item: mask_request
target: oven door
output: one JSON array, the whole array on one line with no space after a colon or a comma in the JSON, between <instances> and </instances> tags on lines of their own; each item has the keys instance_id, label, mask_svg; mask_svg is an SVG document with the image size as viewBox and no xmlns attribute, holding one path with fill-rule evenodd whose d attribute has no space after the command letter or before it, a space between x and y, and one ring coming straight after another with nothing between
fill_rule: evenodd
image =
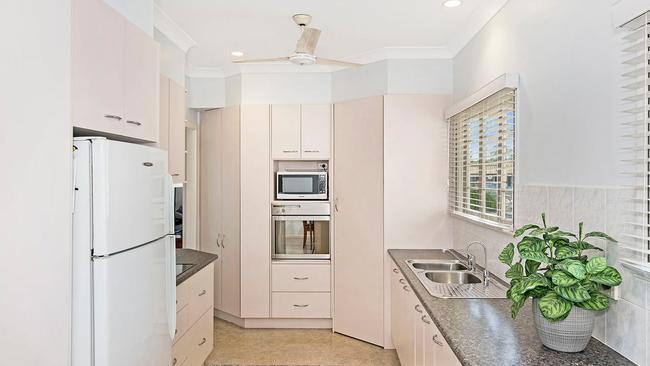
<instances>
[{"instance_id":1,"label":"oven door","mask_svg":"<svg viewBox=\"0 0 650 366\"><path fill-rule=\"evenodd\" d=\"M276 198L279 200L286 199L309 200L323 200L327 199L327 187L326 176L322 179L323 175L319 174L312 174L306 173L300 174L290 173L292 174L281 173L277 173L277 191Z\"/></svg>"},{"instance_id":2,"label":"oven door","mask_svg":"<svg viewBox=\"0 0 650 366\"><path fill-rule=\"evenodd\" d=\"M272 216L272 259L330 259L330 216Z\"/></svg>"}]
</instances>

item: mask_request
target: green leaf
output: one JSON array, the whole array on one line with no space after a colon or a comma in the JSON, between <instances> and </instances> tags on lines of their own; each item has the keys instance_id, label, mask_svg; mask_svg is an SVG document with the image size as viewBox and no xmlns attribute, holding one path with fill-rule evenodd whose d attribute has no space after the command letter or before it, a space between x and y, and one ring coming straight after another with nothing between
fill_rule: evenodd
<instances>
[{"instance_id":1,"label":"green leaf","mask_svg":"<svg viewBox=\"0 0 650 366\"><path fill-rule=\"evenodd\" d=\"M557 227L551 227L547 228L539 228L535 229L532 231L530 233L531 236L539 236L539 235L552 233L557 231L560 229Z\"/></svg>"},{"instance_id":2,"label":"green leaf","mask_svg":"<svg viewBox=\"0 0 650 366\"><path fill-rule=\"evenodd\" d=\"M591 297L590 299L583 302L576 303L575 305L584 309L598 311L605 310L609 308L609 298L605 295L597 291L595 291L590 293Z\"/></svg>"},{"instance_id":3,"label":"green leaf","mask_svg":"<svg viewBox=\"0 0 650 366\"><path fill-rule=\"evenodd\" d=\"M537 287L535 288L525 292L524 296L529 296L533 298L540 298L544 296L550 291L553 291L546 287Z\"/></svg>"},{"instance_id":4,"label":"green leaf","mask_svg":"<svg viewBox=\"0 0 650 366\"><path fill-rule=\"evenodd\" d=\"M524 305L527 299L528 298L523 296L515 300L512 301L511 310L511 316L514 320L516 318L519 312Z\"/></svg>"},{"instance_id":5,"label":"green leaf","mask_svg":"<svg viewBox=\"0 0 650 366\"><path fill-rule=\"evenodd\" d=\"M532 251L526 250L524 251L520 251L520 257L527 260L531 260L536 261L542 263L550 263L550 258L540 251Z\"/></svg>"},{"instance_id":6,"label":"green leaf","mask_svg":"<svg viewBox=\"0 0 650 366\"><path fill-rule=\"evenodd\" d=\"M617 242L616 240L607 234L602 232L598 232L594 231L586 234L583 239L585 239L591 237L597 237L604 238L608 240L613 242Z\"/></svg>"},{"instance_id":7,"label":"green leaf","mask_svg":"<svg viewBox=\"0 0 650 366\"><path fill-rule=\"evenodd\" d=\"M573 259L566 259L561 262L557 264L556 268L563 270L569 273L579 280L585 279L586 275L586 270L585 266L581 261Z\"/></svg>"},{"instance_id":8,"label":"green leaf","mask_svg":"<svg viewBox=\"0 0 650 366\"><path fill-rule=\"evenodd\" d=\"M555 273L559 271L559 270L554 269L550 269L548 270L544 273L545 277L549 278L553 278L552 277Z\"/></svg>"},{"instance_id":9,"label":"green leaf","mask_svg":"<svg viewBox=\"0 0 650 366\"><path fill-rule=\"evenodd\" d=\"M618 286L622 281L622 276L615 268L608 266L600 272L589 276L589 280L607 286Z\"/></svg>"},{"instance_id":10,"label":"green leaf","mask_svg":"<svg viewBox=\"0 0 650 366\"><path fill-rule=\"evenodd\" d=\"M559 270L554 272L552 276L552 281L555 285L563 287L573 286L579 282L579 280L574 277L566 272Z\"/></svg>"},{"instance_id":11,"label":"green leaf","mask_svg":"<svg viewBox=\"0 0 650 366\"><path fill-rule=\"evenodd\" d=\"M512 264L512 261L514 257L514 245L513 243L509 243L502 251L499 255L498 258L501 262L509 266Z\"/></svg>"},{"instance_id":12,"label":"green leaf","mask_svg":"<svg viewBox=\"0 0 650 366\"><path fill-rule=\"evenodd\" d=\"M520 228L515 231L514 236L514 237L518 237L520 236L527 231L531 229L535 229L539 228L539 226L534 224L527 224Z\"/></svg>"},{"instance_id":13,"label":"green leaf","mask_svg":"<svg viewBox=\"0 0 650 366\"><path fill-rule=\"evenodd\" d=\"M523 266L519 263L515 263L515 264L511 266L505 274L506 278L512 279L516 278L520 278L523 277L524 270Z\"/></svg>"},{"instance_id":14,"label":"green leaf","mask_svg":"<svg viewBox=\"0 0 650 366\"><path fill-rule=\"evenodd\" d=\"M572 309L572 303L566 300L559 296L554 292L549 292L539 300L539 308L545 318L554 321L564 319Z\"/></svg>"},{"instance_id":15,"label":"green leaf","mask_svg":"<svg viewBox=\"0 0 650 366\"><path fill-rule=\"evenodd\" d=\"M518 252L527 251L532 251L543 252L546 247L546 245L542 239L534 237L526 236L521 240L517 246Z\"/></svg>"},{"instance_id":16,"label":"green leaf","mask_svg":"<svg viewBox=\"0 0 650 366\"><path fill-rule=\"evenodd\" d=\"M594 257L588 261L586 265L586 270L588 274L596 274L602 271L606 268L607 268L607 261L605 257Z\"/></svg>"},{"instance_id":17,"label":"green leaf","mask_svg":"<svg viewBox=\"0 0 650 366\"><path fill-rule=\"evenodd\" d=\"M579 257L581 253L582 252L578 249L567 245L561 245L556 248L555 253L555 258L558 260L563 260L563 259Z\"/></svg>"},{"instance_id":18,"label":"green leaf","mask_svg":"<svg viewBox=\"0 0 650 366\"><path fill-rule=\"evenodd\" d=\"M549 280L540 273L535 273L527 277L522 278L522 280L511 287L511 292L513 295L517 294L522 295L528 291L538 287L549 286Z\"/></svg>"},{"instance_id":19,"label":"green leaf","mask_svg":"<svg viewBox=\"0 0 650 366\"><path fill-rule=\"evenodd\" d=\"M580 286L562 287L558 286L553 289L555 292L557 294L563 298L572 302L582 302L590 299L591 297L588 291L584 288Z\"/></svg>"},{"instance_id":20,"label":"green leaf","mask_svg":"<svg viewBox=\"0 0 650 366\"><path fill-rule=\"evenodd\" d=\"M572 242L568 244L575 248L581 250L594 250L603 251L602 249L589 243L585 241L575 241L577 242Z\"/></svg>"},{"instance_id":21,"label":"green leaf","mask_svg":"<svg viewBox=\"0 0 650 366\"><path fill-rule=\"evenodd\" d=\"M557 231L552 234L556 237L565 237L569 236L570 237L576 238L578 237L574 234L573 233L560 230Z\"/></svg>"},{"instance_id":22,"label":"green leaf","mask_svg":"<svg viewBox=\"0 0 650 366\"><path fill-rule=\"evenodd\" d=\"M534 273L538 270L541 264L541 263L536 261L530 260L526 260L525 263L525 272L526 276L529 276Z\"/></svg>"}]
</instances>

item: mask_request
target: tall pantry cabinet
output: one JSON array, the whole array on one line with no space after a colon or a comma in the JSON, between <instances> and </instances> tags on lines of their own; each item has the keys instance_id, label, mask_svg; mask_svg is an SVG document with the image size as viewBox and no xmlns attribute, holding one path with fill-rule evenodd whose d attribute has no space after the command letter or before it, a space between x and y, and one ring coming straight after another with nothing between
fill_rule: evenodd
<instances>
[{"instance_id":1,"label":"tall pantry cabinet","mask_svg":"<svg viewBox=\"0 0 650 366\"><path fill-rule=\"evenodd\" d=\"M269 284L270 278L269 246L270 230L270 164L270 114L269 105L242 105L202 112L200 126L200 167L201 171L200 234L200 249L219 255L219 259L215 263L215 309L235 317L248 318L268 318L270 314Z\"/></svg>"}]
</instances>

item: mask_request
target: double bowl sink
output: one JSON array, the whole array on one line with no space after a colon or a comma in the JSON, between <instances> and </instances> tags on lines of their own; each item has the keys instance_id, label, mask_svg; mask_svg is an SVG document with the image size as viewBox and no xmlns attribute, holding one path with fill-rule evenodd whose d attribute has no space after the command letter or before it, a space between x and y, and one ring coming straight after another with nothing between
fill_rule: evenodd
<instances>
[{"instance_id":1,"label":"double bowl sink","mask_svg":"<svg viewBox=\"0 0 650 366\"><path fill-rule=\"evenodd\" d=\"M455 259L407 259L406 263L411 271L415 274L419 281L432 296L442 298L506 298L506 288L497 281L491 280L484 284L483 273L479 274L469 268L466 264L459 260Z\"/></svg>"}]
</instances>

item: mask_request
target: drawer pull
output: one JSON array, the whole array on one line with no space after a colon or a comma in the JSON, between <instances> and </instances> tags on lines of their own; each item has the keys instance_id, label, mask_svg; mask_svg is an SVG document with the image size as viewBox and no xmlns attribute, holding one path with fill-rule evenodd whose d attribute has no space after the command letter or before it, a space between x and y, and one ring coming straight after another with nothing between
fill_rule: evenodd
<instances>
[{"instance_id":1,"label":"drawer pull","mask_svg":"<svg viewBox=\"0 0 650 366\"><path fill-rule=\"evenodd\" d=\"M404 286L406 284L404 279L399 279L399 283L403 284Z\"/></svg>"},{"instance_id":2,"label":"drawer pull","mask_svg":"<svg viewBox=\"0 0 650 366\"><path fill-rule=\"evenodd\" d=\"M295 304L292 306L299 308L304 308L310 306L307 304Z\"/></svg>"},{"instance_id":3,"label":"drawer pull","mask_svg":"<svg viewBox=\"0 0 650 366\"><path fill-rule=\"evenodd\" d=\"M303 152L308 153L320 153L320 150L306 150Z\"/></svg>"},{"instance_id":4,"label":"drawer pull","mask_svg":"<svg viewBox=\"0 0 650 366\"><path fill-rule=\"evenodd\" d=\"M180 176L180 173L173 173L175 174L171 174L171 176L176 177L176 176Z\"/></svg>"},{"instance_id":5,"label":"drawer pull","mask_svg":"<svg viewBox=\"0 0 650 366\"><path fill-rule=\"evenodd\" d=\"M422 313L422 309L421 309L419 304L416 304L414 308L415 308L415 309L418 313Z\"/></svg>"},{"instance_id":6,"label":"drawer pull","mask_svg":"<svg viewBox=\"0 0 650 366\"><path fill-rule=\"evenodd\" d=\"M305 280L309 279L309 277L293 277L294 280Z\"/></svg>"},{"instance_id":7,"label":"drawer pull","mask_svg":"<svg viewBox=\"0 0 650 366\"><path fill-rule=\"evenodd\" d=\"M398 270L395 268L394 268L391 270L395 273L398 273Z\"/></svg>"},{"instance_id":8,"label":"drawer pull","mask_svg":"<svg viewBox=\"0 0 650 366\"><path fill-rule=\"evenodd\" d=\"M403 286L403 290L407 291L408 292L412 291L407 287L409 286Z\"/></svg>"},{"instance_id":9,"label":"drawer pull","mask_svg":"<svg viewBox=\"0 0 650 366\"><path fill-rule=\"evenodd\" d=\"M130 124L132 124L138 126L142 125L142 123L138 121L130 120L125 121Z\"/></svg>"},{"instance_id":10,"label":"drawer pull","mask_svg":"<svg viewBox=\"0 0 650 366\"><path fill-rule=\"evenodd\" d=\"M427 324L431 324L431 322L430 321L426 319L426 315L423 315L421 318L422 321Z\"/></svg>"},{"instance_id":11,"label":"drawer pull","mask_svg":"<svg viewBox=\"0 0 650 366\"><path fill-rule=\"evenodd\" d=\"M207 339L206 341L206 338L202 338L201 342L197 345L200 346L201 346L206 343Z\"/></svg>"},{"instance_id":12,"label":"drawer pull","mask_svg":"<svg viewBox=\"0 0 650 366\"><path fill-rule=\"evenodd\" d=\"M443 343L439 340L437 339L438 335L439 334L434 334L432 338L433 342L439 346L443 347Z\"/></svg>"},{"instance_id":13,"label":"drawer pull","mask_svg":"<svg viewBox=\"0 0 650 366\"><path fill-rule=\"evenodd\" d=\"M173 359L172 366L176 365L177 363L177 358L174 357Z\"/></svg>"},{"instance_id":14,"label":"drawer pull","mask_svg":"<svg viewBox=\"0 0 650 366\"><path fill-rule=\"evenodd\" d=\"M118 120L118 121L122 120L122 117L118 116L119 115L105 114L104 117L106 118Z\"/></svg>"},{"instance_id":15,"label":"drawer pull","mask_svg":"<svg viewBox=\"0 0 650 366\"><path fill-rule=\"evenodd\" d=\"M205 289L201 291L198 295L198 296L202 296L206 294L207 292Z\"/></svg>"},{"instance_id":16,"label":"drawer pull","mask_svg":"<svg viewBox=\"0 0 650 366\"><path fill-rule=\"evenodd\" d=\"M284 150L281 152L286 153L298 153L298 150Z\"/></svg>"}]
</instances>

